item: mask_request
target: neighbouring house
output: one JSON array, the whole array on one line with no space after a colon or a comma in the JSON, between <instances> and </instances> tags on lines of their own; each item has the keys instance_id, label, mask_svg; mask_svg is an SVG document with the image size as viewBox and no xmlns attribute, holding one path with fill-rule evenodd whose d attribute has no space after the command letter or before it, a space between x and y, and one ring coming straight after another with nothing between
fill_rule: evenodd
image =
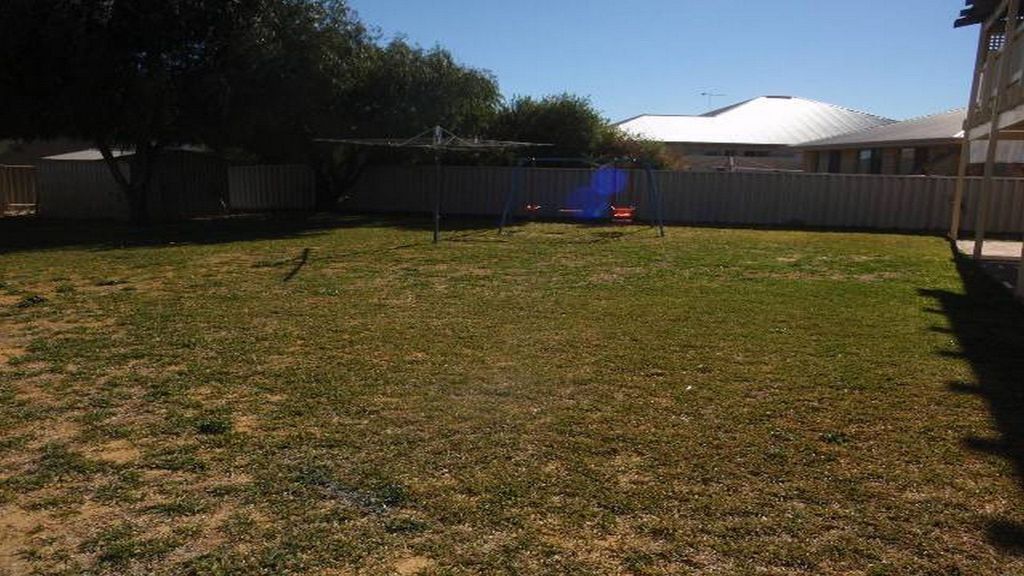
<instances>
[{"instance_id":1,"label":"neighbouring house","mask_svg":"<svg viewBox=\"0 0 1024 576\"><path fill-rule=\"evenodd\" d=\"M804 172L855 174L919 175L939 175L952 176L957 175L963 137L963 126L967 110L954 110L948 112L914 119L804 143L794 147L803 154L803 168Z\"/></svg>"},{"instance_id":2,"label":"neighbouring house","mask_svg":"<svg viewBox=\"0 0 1024 576\"><path fill-rule=\"evenodd\" d=\"M826 103L790 96L762 96L697 116L677 115L641 115L615 124L621 129L638 137L665 143L672 154L691 170L784 170L798 171L803 168L799 151L794 149L794 145L893 123L894 120Z\"/></svg>"},{"instance_id":3,"label":"neighbouring house","mask_svg":"<svg viewBox=\"0 0 1024 576\"><path fill-rule=\"evenodd\" d=\"M959 168L964 138L963 126L967 116L966 108L950 111L802 144L795 147L803 153L803 168L805 172L856 174L957 176ZM1024 142L1003 142L998 149L996 159L996 175L1001 176L1018 176L1024 173ZM973 142L968 174L980 175L987 148L986 142Z\"/></svg>"}]
</instances>

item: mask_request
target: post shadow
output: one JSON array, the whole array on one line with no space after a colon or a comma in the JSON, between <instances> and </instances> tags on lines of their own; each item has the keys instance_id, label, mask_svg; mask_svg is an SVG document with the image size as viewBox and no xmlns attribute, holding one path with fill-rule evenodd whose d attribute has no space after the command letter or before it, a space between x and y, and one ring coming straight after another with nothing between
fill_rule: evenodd
<instances>
[{"instance_id":1,"label":"post shadow","mask_svg":"<svg viewBox=\"0 0 1024 576\"><path fill-rule=\"evenodd\" d=\"M953 248L954 259L965 293L960 294L944 290L920 290L921 294L935 300L938 307L934 311L947 317L954 335L963 351L959 356L969 361L978 379L974 385L956 381L947 385L952 393L978 395L986 401L999 434L996 440L965 438L964 443L968 449L997 455L1011 462L1015 469L1019 487L1024 492L1024 305L1014 299L1011 292L1003 283L1002 266L993 266L991 270L982 269L980 265L961 255ZM1024 556L1024 524L1002 518L990 520L986 535L993 545L1008 553Z\"/></svg>"}]
</instances>

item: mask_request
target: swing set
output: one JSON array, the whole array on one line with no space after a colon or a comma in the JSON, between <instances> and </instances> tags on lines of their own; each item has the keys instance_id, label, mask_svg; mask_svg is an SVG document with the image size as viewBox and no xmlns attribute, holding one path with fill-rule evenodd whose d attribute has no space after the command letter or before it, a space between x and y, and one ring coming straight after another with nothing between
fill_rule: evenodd
<instances>
[{"instance_id":1,"label":"swing set","mask_svg":"<svg viewBox=\"0 0 1024 576\"><path fill-rule=\"evenodd\" d=\"M633 158L616 158L600 164L587 159L577 158L530 158L520 158L517 163L514 182L506 198L499 227L499 233L503 233L514 213L523 213L529 218L568 218L593 222L608 221L615 224L632 224L637 221L641 205L651 226L657 226L660 238L665 236L661 191L650 165ZM591 170L590 182L577 188L567 195L555 194L560 197L553 202L544 202L541 197L550 195L539 189L536 181L538 173L532 170L543 164L579 164ZM636 167L641 167L646 186L640 192L637 180L640 173Z\"/></svg>"}]
</instances>

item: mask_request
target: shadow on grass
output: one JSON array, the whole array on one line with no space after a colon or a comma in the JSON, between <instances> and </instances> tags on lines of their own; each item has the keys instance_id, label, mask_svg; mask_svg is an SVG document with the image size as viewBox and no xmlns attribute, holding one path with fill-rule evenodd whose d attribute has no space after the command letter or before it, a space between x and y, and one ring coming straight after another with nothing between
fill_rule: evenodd
<instances>
[{"instance_id":1,"label":"shadow on grass","mask_svg":"<svg viewBox=\"0 0 1024 576\"><path fill-rule=\"evenodd\" d=\"M28 217L0 218L0 254L34 250L73 247L101 250L198 244L216 244L250 240L283 239L313 236L340 229L363 228L395 229L422 232L423 240L399 248L412 247L431 243L433 221L428 215L376 214L351 215L326 212L317 214L301 213L249 214L199 219L140 227L118 221L64 221L40 219ZM453 216L443 219L441 235L442 242L469 243L500 242L496 219ZM606 222L564 221L572 227L565 230L566 242L586 244L614 241L643 232L646 228L618 229ZM522 220L506 226L505 235L515 235L528 220Z\"/></svg>"},{"instance_id":2,"label":"shadow on grass","mask_svg":"<svg viewBox=\"0 0 1024 576\"><path fill-rule=\"evenodd\" d=\"M1024 306L1017 302L1003 283L984 271L968 258L953 253L966 294L937 290L922 290L920 294L934 299L940 308L934 311L946 316L963 352L959 355L970 362L977 379L976 385L959 382L948 384L953 393L977 395L986 401L1000 435L997 439L968 438L963 442L968 449L995 455L1007 459L1015 467L1019 486L1024 490ZM991 543L1008 553L1024 555L1024 524L1004 519L991 519L987 535Z\"/></svg>"},{"instance_id":3,"label":"shadow on grass","mask_svg":"<svg viewBox=\"0 0 1024 576\"><path fill-rule=\"evenodd\" d=\"M213 244L252 240L296 238L316 235L339 229L370 227L422 231L428 244L432 223L428 217L410 216L343 215L333 213L303 214L244 215L155 224L147 227L138 227L123 222L105 221L59 221L29 218L0 218L0 254L16 252L67 247L78 247L101 250L195 244ZM452 218L446 221L443 235L447 239L458 240L468 234L483 234L496 229L493 219Z\"/></svg>"}]
</instances>

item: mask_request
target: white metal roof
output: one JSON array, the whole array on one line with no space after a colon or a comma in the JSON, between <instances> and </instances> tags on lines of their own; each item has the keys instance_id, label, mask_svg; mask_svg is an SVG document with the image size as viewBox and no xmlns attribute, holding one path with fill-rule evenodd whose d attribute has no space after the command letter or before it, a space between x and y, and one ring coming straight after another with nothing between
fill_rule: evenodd
<instances>
[{"instance_id":1,"label":"white metal roof","mask_svg":"<svg viewBox=\"0 0 1024 576\"><path fill-rule=\"evenodd\" d=\"M894 120L821 102L791 96L762 96L698 116L672 115L641 115L616 124L624 131L646 139L663 142L768 145L792 145L893 123Z\"/></svg>"},{"instance_id":2,"label":"white metal roof","mask_svg":"<svg viewBox=\"0 0 1024 576\"><path fill-rule=\"evenodd\" d=\"M99 161L103 160L102 152L95 148L90 148L67 153L50 156L43 158L43 160L64 161ZM193 145L185 145L165 148L169 151L188 152L204 154L212 151L204 146ZM120 158L134 155L134 149L112 149L111 153L114 158Z\"/></svg>"},{"instance_id":3,"label":"white metal roof","mask_svg":"<svg viewBox=\"0 0 1024 576\"><path fill-rule=\"evenodd\" d=\"M966 109L957 109L946 112L922 117L829 138L807 142L799 145L800 148L835 148L902 143L955 142L964 136L963 125L966 118Z\"/></svg>"},{"instance_id":4,"label":"white metal roof","mask_svg":"<svg viewBox=\"0 0 1024 576\"><path fill-rule=\"evenodd\" d=\"M103 160L102 154L98 149L92 148L62 154L45 157L44 160L67 161L98 161ZM135 153L131 150L121 150L115 149L110 151L114 158L118 158Z\"/></svg>"}]
</instances>

